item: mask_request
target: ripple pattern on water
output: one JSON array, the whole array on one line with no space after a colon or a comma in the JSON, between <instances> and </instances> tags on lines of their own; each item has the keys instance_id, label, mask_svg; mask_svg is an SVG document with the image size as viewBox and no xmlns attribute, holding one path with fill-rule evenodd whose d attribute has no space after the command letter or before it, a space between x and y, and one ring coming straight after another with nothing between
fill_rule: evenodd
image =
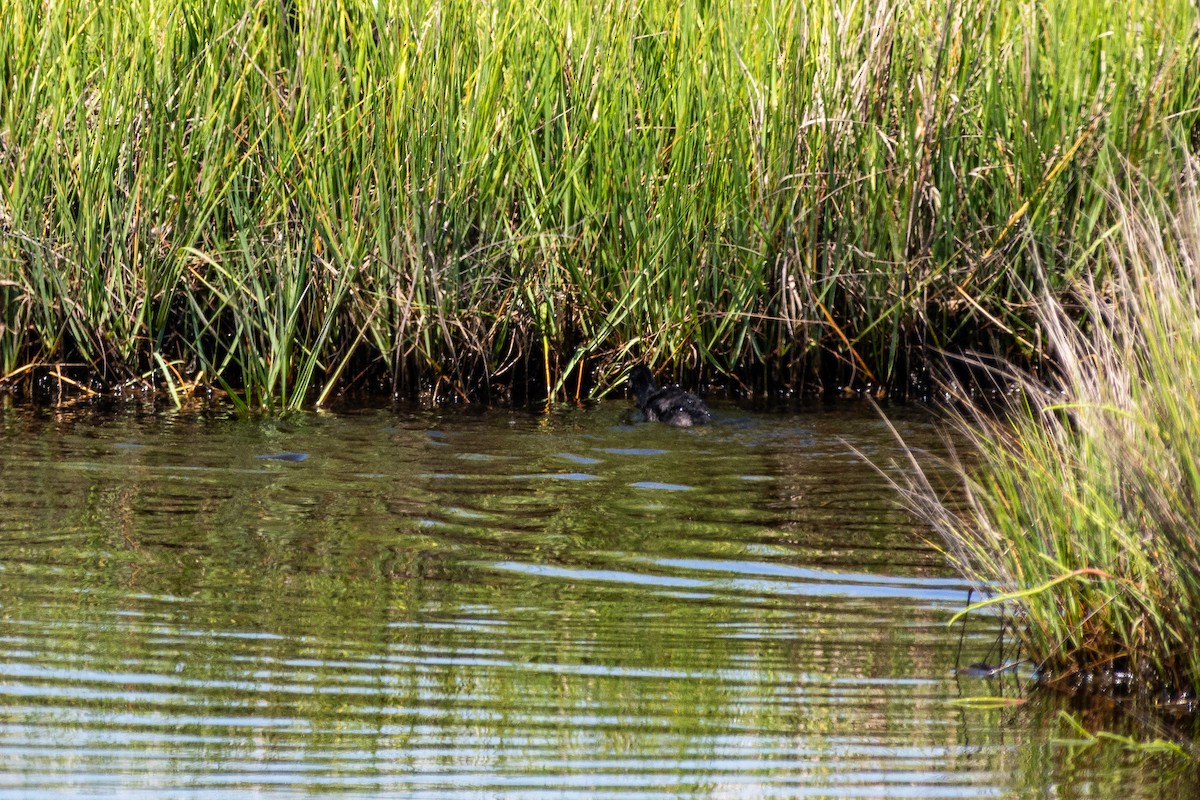
<instances>
[{"instance_id":1,"label":"ripple pattern on water","mask_svg":"<svg viewBox=\"0 0 1200 800\"><path fill-rule=\"evenodd\" d=\"M896 448L886 427L868 414L734 415L699 432L622 422L626 408L603 405L544 417L504 411L475 415L375 413L289 417L286 422L197 415L51 416L0 410L0 660L0 798L72 796L169 797L625 798L934 797L1042 796L1046 786L1113 785L1121 798L1191 795L1193 779L1145 773L1134 759L1074 757L1055 744L1057 708L1036 703L980 709L955 702L979 694L1021 700L1020 674L989 681L953 675L960 630L945 624L965 603L967 588L895 507L880 478L845 446L884 456ZM998 620L980 614L962 628L965 662L982 659L997 642ZM927 422L901 419L909 434L938 440ZM307 453L303 465L259 456Z\"/></svg>"}]
</instances>

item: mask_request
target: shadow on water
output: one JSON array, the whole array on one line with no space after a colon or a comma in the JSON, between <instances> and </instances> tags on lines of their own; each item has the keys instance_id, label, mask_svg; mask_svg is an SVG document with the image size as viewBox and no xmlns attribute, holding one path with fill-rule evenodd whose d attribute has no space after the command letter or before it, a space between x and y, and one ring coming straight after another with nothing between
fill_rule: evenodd
<instances>
[{"instance_id":1,"label":"shadow on water","mask_svg":"<svg viewBox=\"0 0 1200 800\"><path fill-rule=\"evenodd\" d=\"M896 450L886 426L865 409L837 407L790 415L759 415L718 407L716 424L684 431L628 422L623 403L538 417L516 412L307 415L272 421L168 414L63 415L0 410L0 610L0 715L0 796L113 793L125 797L342 794L406 797L929 797L1042 796L1052 787L1087 786L1078 796L1151 797L1195 788L1188 778L1153 773L1122 750L1063 747L1051 702L965 708L954 701L977 694L1019 700L1019 680L966 680L952 674L959 633L945 626L967 591L892 502L884 483L846 444L883 461ZM995 622L983 616L966 627L966 662L986 652L995 637ZM902 413L894 420L910 441L936 447L937 435L924 418Z\"/></svg>"}]
</instances>

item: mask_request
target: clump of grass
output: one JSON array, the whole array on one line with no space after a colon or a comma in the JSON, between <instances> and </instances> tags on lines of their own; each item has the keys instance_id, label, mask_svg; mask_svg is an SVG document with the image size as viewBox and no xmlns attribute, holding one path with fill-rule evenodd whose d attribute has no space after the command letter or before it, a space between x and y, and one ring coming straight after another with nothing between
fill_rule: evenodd
<instances>
[{"instance_id":1,"label":"clump of grass","mask_svg":"<svg viewBox=\"0 0 1200 800\"><path fill-rule=\"evenodd\" d=\"M947 503L914 462L903 493L910 507L933 525L957 568L1016 609L1027 651L1040 663L1046 681L1193 704L1200 698L1200 449L1200 205L1193 186L1174 209L1143 197L1126 197L1114 203L1120 226L1105 245L1110 269L1103 277L1077 282L1073 296L1081 308L1069 309L1047 293L1040 299L1038 317L1057 369L1049 381L1009 368L999 372L1017 391L1007 414L997 417L976 406L960 413L957 422L971 444L971 458L955 468L966 501Z\"/></svg>"}]
</instances>

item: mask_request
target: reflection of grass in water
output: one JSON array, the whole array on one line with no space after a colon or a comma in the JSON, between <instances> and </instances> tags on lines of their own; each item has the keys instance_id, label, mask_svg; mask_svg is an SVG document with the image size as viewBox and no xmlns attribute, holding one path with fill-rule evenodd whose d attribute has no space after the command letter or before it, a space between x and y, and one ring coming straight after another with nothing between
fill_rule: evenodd
<instances>
[{"instance_id":1,"label":"reflection of grass in water","mask_svg":"<svg viewBox=\"0 0 1200 800\"><path fill-rule=\"evenodd\" d=\"M914 337L945 341L978 324L1020 336L1018 279L1031 279L1032 252L1057 275L1075 262L1109 221L1098 190L1119 153L1166 173L1164 133L1195 125L1195 58L1171 43L1194 42L1195 13L1188 2L1128 4L1056 1L1034 4L922 0L906 5L746 0L730 4L693 2L501 4L396 2L215 4L90 2L83 6L14 0L0 34L1 119L0 376L41 363L71 362L110 381L158 381L180 396L199 384L224 386L245 404L302 402L372 376L401 391L466 389L485 377L507 382L531 376L572 391L586 369L640 356L696 367L730 369L833 352L835 361L886 379Z\"/></svg>"},{"instance_id":2,"label":"reflection of grass in water","mask_svg":"<svg viewBox=\"0 0 1200 800\"><path fill-rule=\"evenodd\" d=\"M393 419L304 415L303 434L285 442L313 454L304 464L270 463L271 472L221 474L215 462L250 463L278 433L245 422L210 424L170 416L173 431L109 416L94 430L80 417L65 430L9 430L11 441L0 489L7 512L34 530L72 531L57 554L30 542L21 576L12 549L4 549L0 629L20 619L20 661L56 672L58 694L43 701L11 691L0 704L11 726L36 726L42 743L61 733L71 746L37 763L55 775L109 767L115 739L134 733L125 751L156 758L124 761L143 771L128 781L148 788L154 766L187 764L201 776L243 769L247 783L291 769L291 787L375 786L447 786L489 770L520 780L540 771L617 773L643 793L661 794L688 780L768 785L767 796L888 773L943 785L948 748L963 759L949 779L1040 786L1057 776L1043 735L1030 736L1023 720L963 719L945 703L956 689L945 676L953 642L944 635L945 612L920 603L861 598L854 602L754 591L702 597L613 582L549 578L477 568L477 562L510 556L525 562L666 571L642 557L803 562L792 537L782 538L777 486L739 481L741 474L818 475L826 486L846 457L829 447L829 465L794 447L737 447L729 460L648 457L656 471L666 463L704 488L702 493L639 493L629 488L638 458L585 450L621 461L609 481L512 486L504 477L532 465L563 464L558 453L624 442L664 428L547 433L428 416L448 430L448 447L429 449L423 422L397 429ZM822 551L853 552L856 525L874 525L877 511L856 493ZM62 470L62 459L109 440L146 442L133 456L121 448L100 471ZM162 463L202 459L220 484L165 483ZM418 529L418 515L453 505L502 520L456 520L451 531ZM421 474L446 463L478 471L471 481L428 481ZM1113 764L1098 764L1096 774L1158 785L1158 774L1122 775ZM496 462L459 459L464 451L512 455ZM105 690L102 699L77 697L79 681ZM359 477L350 473L369 465L387 474ZM5 659L9 689L22 679ZM779 542L767 557L752 543ZM495 481L482 495L477 487L489 471ZM748 531L738 512L758 514ZM632 509L612 502L635 494Z\"/></svg>"},{"instance_id":3,"label":"reflection of grass in water","mask_svg":"<svg viewBox=\"0 0 1200 800\"><path fill-rule=\"evenodd\" d=\"M393 534L386 542L367 531L342 530L320 537L299 533L286 541L260 536L235 557L220 549L199 560L193 550L146 547L131 555L132 569L74 574L66 597L88 597L69 606L24 594L31 580L8 581L2 592L7 613L37 625L41 667L62 672L63 692L47 710L20 709L16 719L42 724L60 705L94 717L101 736L109 714L120 714L125 728L147 725L146 746L172 749L180 745L156 740L166 720L172 732L205 735L214 760L222 763L267 730L278 747L387 747L399 759L440 749L441 768L453 774L455 764L502 764L513 770L537 769L539 762L659 753L685 775L690 761L723 752L722 736L793 737L826 716L821 709L802 716L786 686L777 688L759 671L777 669L788 677L797 665L771 652L778 644L725 634L748 621L785 635L792 610L687 602L656 593L499 574L448 563L427 540ZM89 670L88 686L105 694L71 700L70 682L78 669ZM120 675L153 677L155 682L126 686ZM308 774L322 775L327 763L315 755ZM722 669L737 669L746 681L720 676Z\"/></svg>"},{"instance_id":4,"label":"reflection of grass in water","mask_svg":"<svg viewBox=\"0 0 1200 800\"><path fill-rule=\"evenodd\" d=\"M1026 645L1054 682L1163 701L1192 700L1200 693L1200 649L1195 646L1200 607L1200 472L1195 456L1200 450L1200 211L1195 194L1184 194L1174 215L1146 198L1127 198L1114 205L1122 220L1121 235L1108 243L1113 278L1080 283L1076 288L1085 321L1077 324L1060 303L1048 297L1041 302L1040 319L1060 371L1046 383L1013 370L1003 373L1022 389L1022 403L1002 420L977 411L960 419L981 464L958 469L968 502L955 510L942 505L932 485L915 469L906 494L912 507L939 531L955 564L967 575L1009 593L1007 600L1019 609Z\"/></svg>"}]
</instances>

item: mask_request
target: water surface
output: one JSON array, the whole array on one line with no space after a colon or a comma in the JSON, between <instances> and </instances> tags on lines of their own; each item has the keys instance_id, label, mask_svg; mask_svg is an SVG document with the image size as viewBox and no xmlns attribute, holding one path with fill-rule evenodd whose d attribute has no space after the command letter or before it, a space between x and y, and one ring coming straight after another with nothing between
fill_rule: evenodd
<instances>
[{"instance_id":1,"label":"water surface","mask_svg":"<svg viewBox=\"0 0 1200 800\"><path fill-rule=\"evenodd\" d=\"M993 682L955 676L960 631L945 624L965 602L966 589L893 502L881 478L850 447L881 461L900 455L886 426L868 409L841 406L782 416L718 408L716 425L688 430L629 423L625 403L539 416L518 411L372 412L246 420L218 413L0 411L0 796L537 798L782 797L1193 797L1193 778L1160 770L1118 747L1067 745L1054 699L1024 703L1017 677ZM996 623L983 616L966 627L963 662L988 658ZM938 446L931 423L912 412L894 421L918 446ZM989 709L960 703L982 694L1005 702Z\"/></svg>"}]
</instances>

